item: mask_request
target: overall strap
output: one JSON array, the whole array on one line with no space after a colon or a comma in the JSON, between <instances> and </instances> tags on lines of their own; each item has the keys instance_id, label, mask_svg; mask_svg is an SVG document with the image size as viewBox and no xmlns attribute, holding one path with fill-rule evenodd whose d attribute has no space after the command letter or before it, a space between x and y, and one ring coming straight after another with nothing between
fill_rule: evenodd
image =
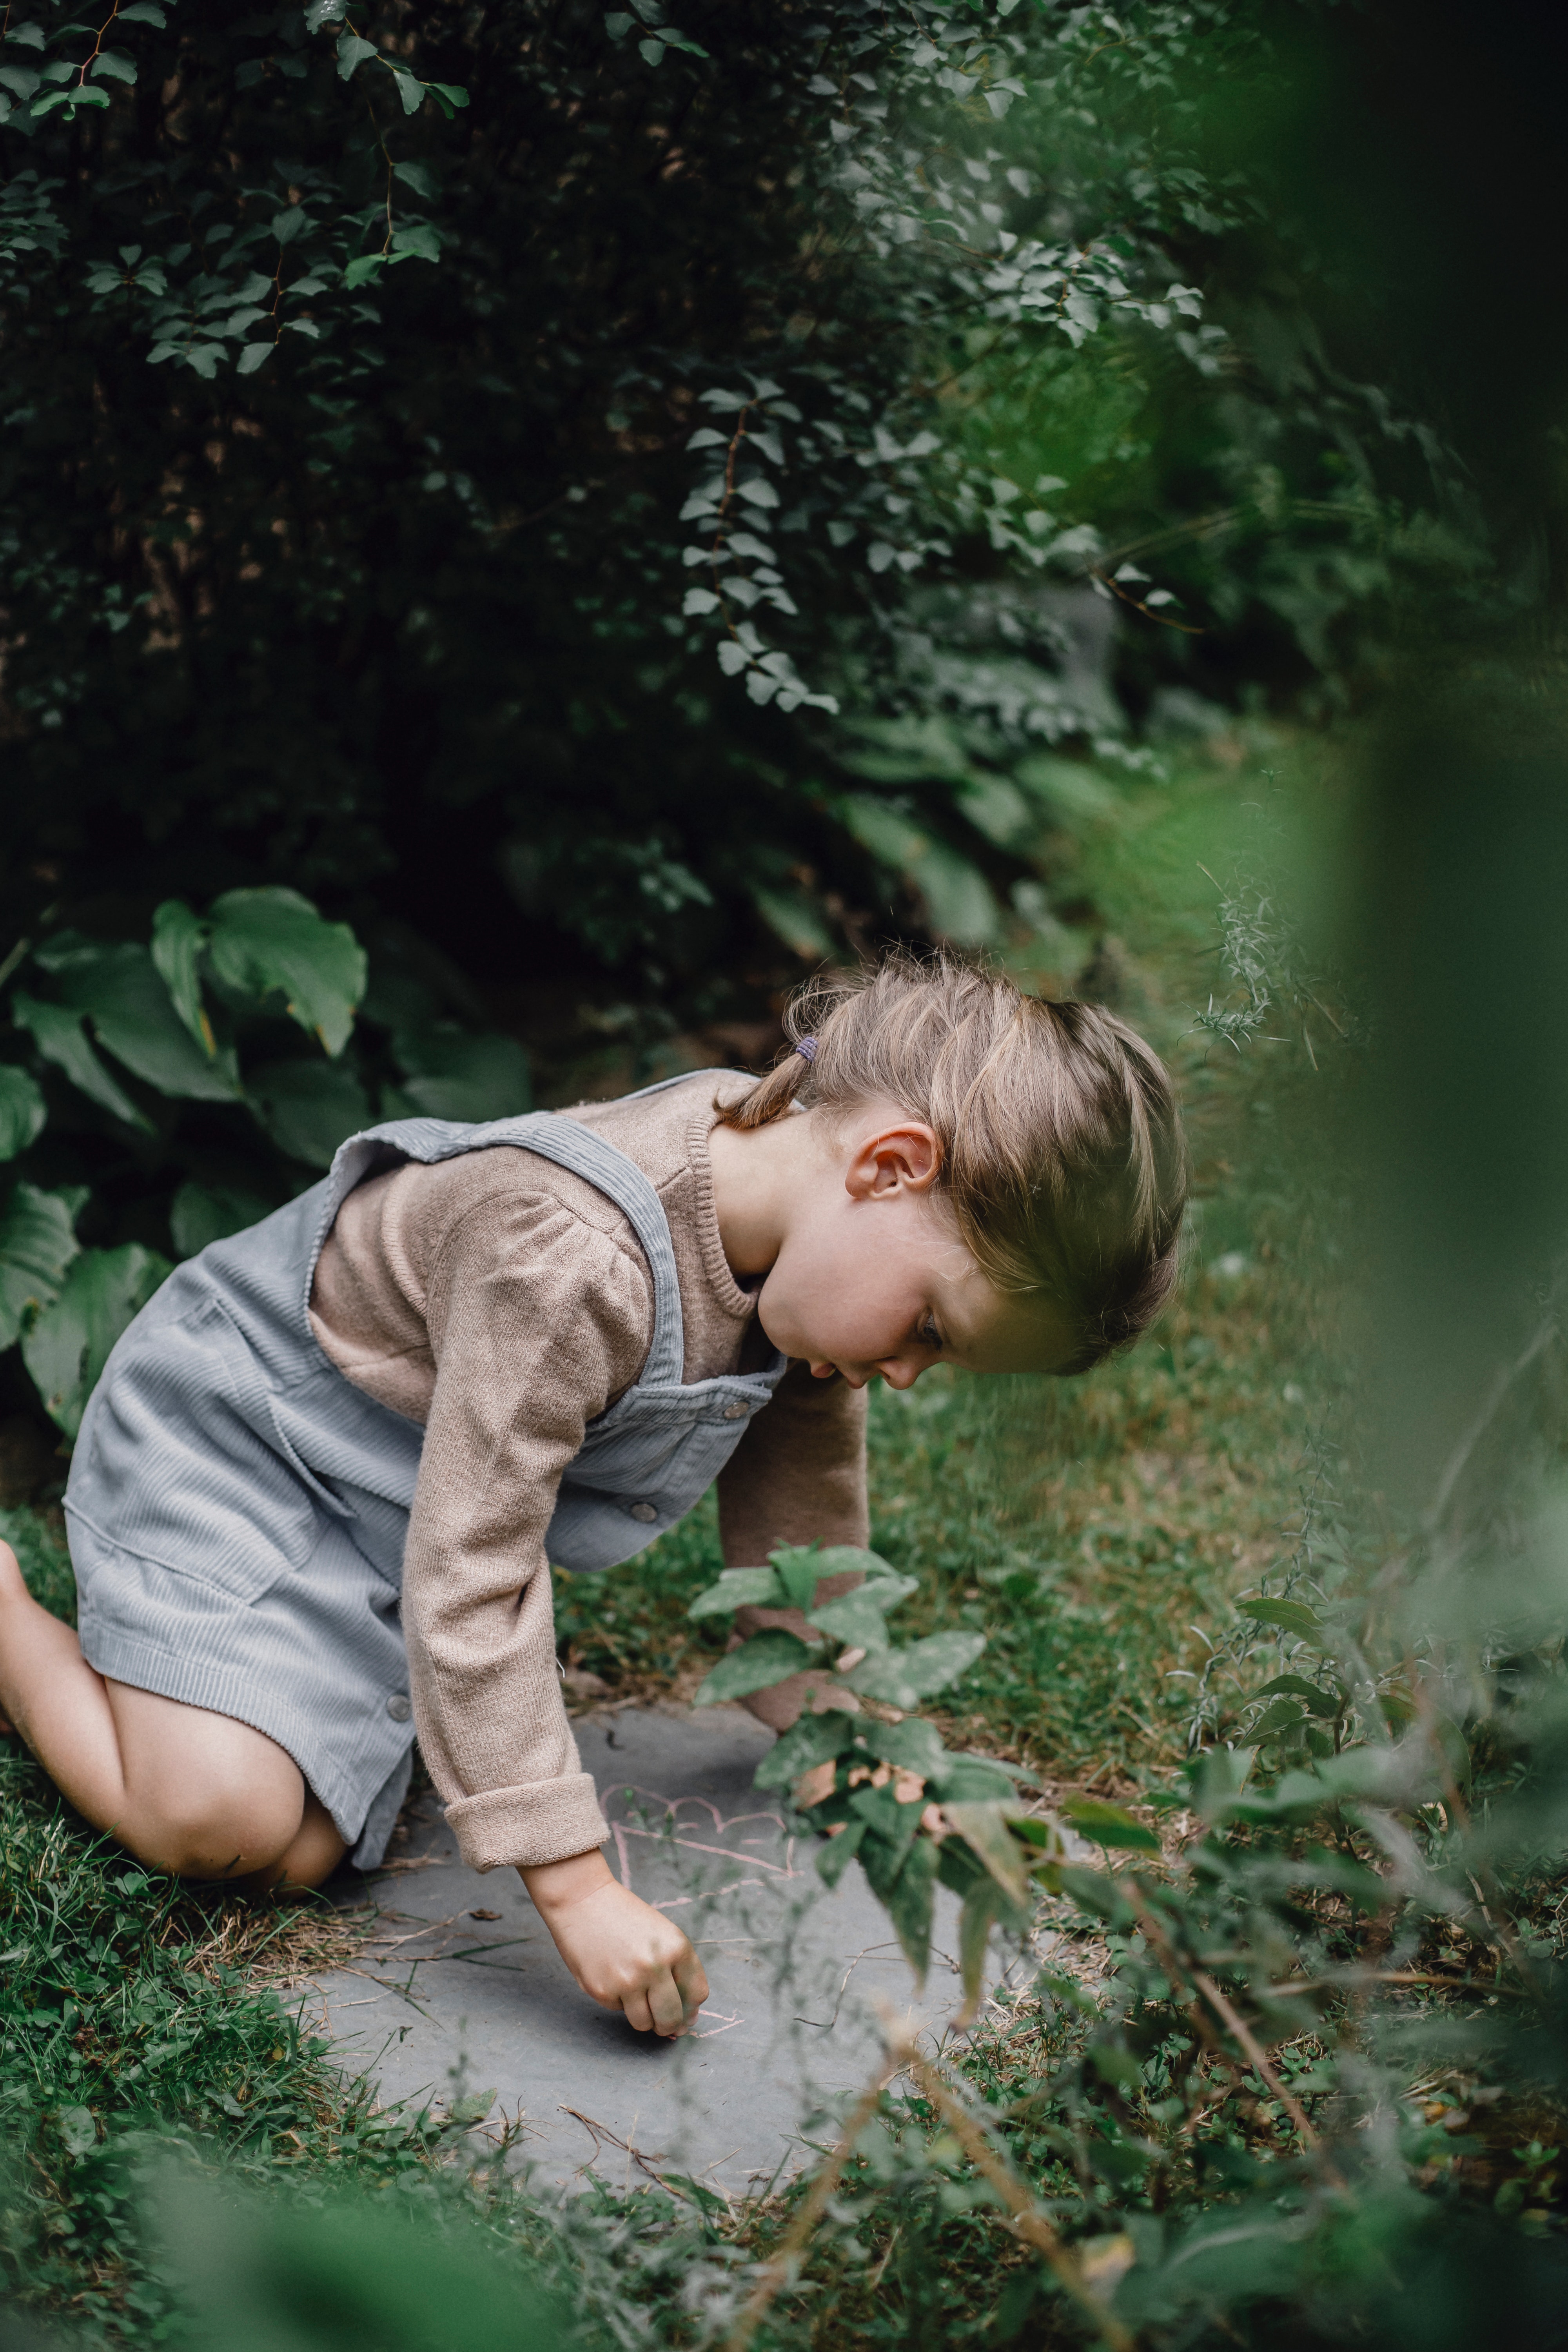
<instances>
[{"instance_id":1,"label":"overall strap","mask_svg":"<svg viewBox=\"0 0 1568 2352\"><path fill-rule=\"evenodd\" d=\"M526 1136L502 1136L482 1129L486 1142L516 1141L591 1182L620 1209L631 1224L649 1265L655 1289L654 1332L638 1386L680 1386L684 1365L683 1319L676 1260L665 1210L648 1177L623 1152L593 1129L552 1112L540 1112L505 1125L530 1129Z\"/></svg>"},{"instance_id":2,"label":"overall strap","mask_svg":"<svg viewBox=\"0 0 1568 2352\"><path fill-rule=\"evenodd\" d=\"M683 1318L675 1256L664 1208L650 1181L630 1158L593 1129L553 1112L542 1111L477 1125L422 1118L389 1122L350 1139L342 1146L320 1191L317 1227L305 1272L302 1305L306 1318L316 1261L342 1202L353 1188L373 1172L410 1160L429 1165L473 1150L506 1145L526 1149L583 1178L614 1202L627 1218L647 1259L654 1284L655 1304L653 1341L638 1385L679 1387L684 1366ZM685 1073L639 1091L647 1096L700 1076L721 1079L742 1073Z\"/></svg>"}]
</instances>

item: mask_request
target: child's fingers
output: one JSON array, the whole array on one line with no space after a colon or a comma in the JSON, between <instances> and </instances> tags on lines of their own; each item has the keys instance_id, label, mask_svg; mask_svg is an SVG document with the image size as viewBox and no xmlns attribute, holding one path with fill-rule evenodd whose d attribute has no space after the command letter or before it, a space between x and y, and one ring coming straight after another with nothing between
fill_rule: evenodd
<instances>
[{"instance_id":1,"label":"child's fingers","mask_svg":"<svg viewBox=\"0 0 1568 2352\"><path fill-rule=\"evenodd\" d=\"M685 2030L688 2016L683 2000L671 1973L666 1969L658 1970L645 1987L625 2000L622 2006L626 2018L639 2032L651 2030L666 2038L679 2036Z\"/></svg>"},{"instance_id":2,"label":"child's fingers","mask_svg":"<svg viewBox=\"0 0 1568 2352\"><path fill-rule=\"evenodd\" d=\"M688 2022L693 2019L709 1995L710 1987L701 1963L693 1948L689 1945L674 1965L673 1977L682 2000Z\"/></svg>"}]
</instances>

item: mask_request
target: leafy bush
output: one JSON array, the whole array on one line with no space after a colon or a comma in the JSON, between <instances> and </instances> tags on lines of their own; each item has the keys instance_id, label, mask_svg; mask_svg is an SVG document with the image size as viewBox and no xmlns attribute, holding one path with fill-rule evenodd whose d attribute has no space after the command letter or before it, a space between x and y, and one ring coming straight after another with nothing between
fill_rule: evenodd
<instances>
[{"instance_id":1,"label":"leafy bush","mask_svg":"<svg viewBox=\"0 0 1568 2352\"><path fill-rule=\"evenodd\" d=\"M437 1001L410 972L394 975L371 1001L383 1034L375 1045L354 1031L367 983L366 956L347 926L329 923L298 892L272 886L221 893L203 919L179 899L156 908L149 944L104 943L65 929L14 950L9 1012L16 1042L31 1045L28 1059L0 1062L0 1156L12 1163L13 1180L0 1207L0 1349L16 1344L48 1414L71 1438L113 1343L170 1268L163 1244L180 1258L259 1219L329 1164L339 1143L376 1118L422 1115L479 1120L529 1108L528 1062L513 1040L474 1034L442 1017ZM76 1221L82 1215L101 1240L79 1241ZM112 1240L115 1226L157 1238Z\"/></svg>"},{"instance_id":2,"label":"leafy bush","mask_svg":"<svg viewBox=\"0 0 1568 2352\"><path fill-rule=\"evenodd\" d=\"M373 937L378 913L414 926L484 982L623 972L644 1002L700 1017L755 1008L757 986L889 926L990 942L1048 910L1032 867L1040 817L1072 827L1097 785L1081 755L1128 758L1127 713L1177 680L1201 717L1244 676L1287 688L1342 673L1396 584L1471 562L1450 519L1443 541L1397 392L1359 389L1322 356L1279 261L1310 271L1284 190L1194 90L1273 98L1279 59L1251 10L1150 0L1110 35L1095 13L924 0L890 17L868 0L604 13L594 4L230 11L207 0L138 0L95 36L39 9L7 19L0 80L0 296L5 320L8 919L34 936L55 903L103 936L141 941L156 904L271 884L306 890ZM1117 614L1126 621L1118 697L1108 676Z\"/></svg>"}]
</instances>

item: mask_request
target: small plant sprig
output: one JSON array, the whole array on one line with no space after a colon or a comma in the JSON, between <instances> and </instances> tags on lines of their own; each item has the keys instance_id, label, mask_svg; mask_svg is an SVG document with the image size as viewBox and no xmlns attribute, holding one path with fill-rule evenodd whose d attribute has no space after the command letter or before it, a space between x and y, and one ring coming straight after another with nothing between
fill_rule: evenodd
<instances>
[{"instance_id":1,"label":"small plant sprig","mask_svg":"<svg viewBox=\"0 0 1568 2352\"><path fill-rule=\"evenodd\" d=\"M1069 1849L1056 1820L1021 1805L1016 1786L1035 1777L1021 1768L950 1750L932 1724L909 1711L958 1680L986 1646L982 1633L948 1632L897 1646L885 1621L919 1586L869 1549L780 1546L765 1568L728 1570L690 1605L692 1617L721 1615L747 1605L801 1610L808 1638L776 1626L756 1633L717 1664L696 1695L700 1705L742 1696L824 1663L828 1644L842 1643L830 1683L817 1685L812 1706L764 1757L754 1779L758 1788L784 1790L828 1840L816 1857L819 1874L833 1886L857 1858L921 1980L929 1964L935 1885L942 1884L961 1898L960 1954L967 2017L978 2002L992 1928L1026 1934L1034 1914L1034 1891L1058 1892ZM1158 1852L1158 1837L1111 1804L1079 1797L1062 1809L1074 1828L1104 1846ZM817 1602L818 1581L849 1573L864 1578L857 1589Z\"/></svg>"}]
</instances>

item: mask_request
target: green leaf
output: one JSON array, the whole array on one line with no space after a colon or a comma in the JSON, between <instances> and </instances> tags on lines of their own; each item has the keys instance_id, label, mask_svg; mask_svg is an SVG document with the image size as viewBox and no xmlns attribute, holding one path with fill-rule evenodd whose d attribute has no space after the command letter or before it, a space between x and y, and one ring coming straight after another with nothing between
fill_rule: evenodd
<instances>
[{"instance_id":1,"label":"green leaf","mask_svg":"<svg viewBox=\"0 0 1568 2352\"><path fill-rule=\"evenodd\" d=\"M74 1231L74 1217L85 1195L78 1189L48 1192L21 1181L15 1186L0 1209L0 1348L12 1345L29 1313L52 1302L79 1248Z\"/></svg>"},{"instance_id":2,"label":"green leaf","mask_svg":"<svg viewBox=\"0 0 1568 2352\"><path fill-rule=\"evenodd\" d=\"M918 1774L924 1780L932 1780L950 1759L933 1726L917 1717L892 1725L868 1718L856 1726L863 1744L871 1756Z\"/></svg>"},{"instance_id":3,"label":"green leaf","mask_svg":"<svg viewBox=\"0 0 1568 2352\"><path fill-rule=\"evenodd\" d=\"M80 952L57 970L61 992L73 1012L89 1016L100 1043L132 1073L168 1097L204 1100L237 1100L241 1091L233 1051L209 1053L192 1037L148 949L132 943Z\"/></svg>"},{"instance_id":4,"label":"green leaf","mask_svg":"<svg viewBox=\"0 0 1568 2352\"><path fill-rule=\"evenodd\" d=\"M886 1559L868 1548L852 1546L829 1546L815 1551L818 1576L860 1573L870 1582L899 1580L899 1573Z\"/></svg>"},{"instance_id":5,"label":"green leaf","mask_svg":"<svg viewBox=\"0 0 1568 2352\"><path fill-rule=\"evenodd\" d=\"M867 1659L844 1678L849 1687L862 1695L907 1711L917 1706L921 1699L939 1693L968 1670L986 1646L985 1636L977 1633L952 1633L932 1635L900 1649L890 1649Z\"/></svg>"},{"instance_id":6,"label":"green leaf","mask_svg":"<svg viewBox=\"0 0 1568 2352\"><path fill-rule=\"evenodd\" d=\"M807 1611L809 1623L848 1647L861 1647L872 1653L886 1649L891 1641L883 1613L918 1589L919 1579L908 1577L872 1583Z\"/></svg>"},{"instance_id":7,"label":"green leaf","mask_svg":"<svg viewBox=\"0 0 1568 2352\"><path fill-rule=\"evenodd\" d=\"M232 987L263 997L276 991L284 995L290 1016L321 1039L329 1054L336 1055L347 1041L365 984L367 959L348 926L326 922L310 902L290 889L272 887L227 892L215 902L211 914L210 952L215 971Z\"/></svg>"},{"instance_id":8,"label":"green leaf","mask_svg":"<svg viewBox=\"0 0 1568 2352\"><path fill-rule=\"evenodd\" d=\"M1275 1601L1241 1601L1236 1604L1242 1614L1261 1624L1294 1633L1305 1638L1320 1636L1323 1630L1321 1621L1311 1608L1304 1604L1286 1600Z\"/></svg>"},{"instance_id":9,"label":"green leaf","mask_svg":"<svg viewBox=\"0 0 1568 2352\"><path fill-rule=\"evenodd\" d=\"M340 35L336 47L339 77L346 81L351 79L363 62L379 55L375 46L345 28Z\"/></svg>"},{"instance_id":10,"label":"green leaf","mask_svg":"<svg viewBox=\"0 0 1568 2352\"><path fill-rule=\"evenodd\" d=\"M177 1255L183 1259L195 1255L211 1243L242 1231L270 1214L275 1204L258 1194L236 1188L203 1185L188 1181L176 1191L170 1211L171 1232Z\"/></svg>"},{"instance_id":11,"label":"green leaf","mask_svg":"<svg viewBox=\"0 0 1568 2352\"><path fill-rule=\"evenodd\" d=\"M29 1074L14 1064L0 1064L0 1162L16 1158L35 1140L46 1122L47 1111L42 1094Z\"/></svg>"},{"instance_id":12,"label":"green leaf","mask_svg":"<svg viewBox=\"0 0 1568 2352\"><path fill-rule=\"evenodd\" d=\"M168 1261L136 1243L112 1250L89 1250L74 1258L57 1298L40 1312L22 1339L23 1358L49 1414L68 1437L76 1437L88 1402L114 1343L171 1271Z\"/></svg>"},{"instance_id":13,"label":"green leaf","mask_svg":"<svg viewBox=\"0 0 1568 2352\"><path fill-rule=\"evenodd\" d=\"M1262 1686L1256 1696L1260 1698L1279 1695L1289 1695L1302 1698L1312 1714L1325 1720L1333 1720L1340 1713L1343 1699L1342 1694L1324 1691L1298 1675L1286 1674L1276 1677Z\"/></svg>"},{"instance_id":14,"label":"green leaf","mask_svg":"<svg viewBox=\"0 0 1568 2352\"><path fill-rule=\"evenodd\" d=\"M275 346L267 341L247 344L238 355L237 373L241 375L247 375L258 371L270 355Z\"/></svg>"},{"instance_id":15,"label":"green leaf","mask_svg":"<svg viewBox=\"0 0 1568 2352\"><path fill-rule=\"evenodd\" d=\"M861 1858L876 1893L883 1900L920 1826L924 1800L917 1798L908 1802L900 1802L890 1784L879 1789L861 1787L853 1791L848 1800L852 1811L866 1822L876 1843L862 1848Z\"/></svg>"},{"instance_id":16,"label":"green leaf","mask_svg":"<svg viewBox=\"0 0 1568 2352\"><path fill-rule=\"evenodd\" d=\"M82 1094L132 1126L151 1132L151 1125L104 1067L83 1032L80 1016L62 1006L41 1003L17 990L10 1000L13 1020L31 1034L41 1055L59 1067Z\"/></svg>"},{"instance_id":17,"label":"green leaf","mask_svg":"<svg viewBox=\"0 0 1568 2352\"><path fill-rule=\"evenodd\" d=\"M852 1860L856 1857L867 1835L867 1823L863 1821L857 1821L824 1844L816 1853L816 1866L819 1875L830 1888L837 1885Z\"/></svg>"},{"instance_id":18,"label":"green leaf","mask_svg":"<svg viewBox=\"0 0 1568 2352\"><path fill-rule=\"evenodd\" d=\"M812 1663L812 1653L797 1636L781 1628L761 1632L717 1663L695 1695L695 1705L709 1706L774 1685Z\"/></svg>"},{"instance_id":19,"label":"green leaf","mask_svg":"<svg viewBox=\"0 0 1568 2352\"><path fill-rule=\"evenodd\" d=\"M988 1759L945 1755L931 1791L946 1803L1016 1803L1017 1794L1012 1775L1003 1764Z\"/></svg>"},{"instance_id":20,"label":"green leaf","mask_svg":"<svg viewBox=\"0 0 1568 2352\"><path fill-rule=\"evenodd\" d=\"M392 246L395 256L410 256L426 258L433 262L439 260L442 248L440 237L436 228L429 223L416 221L398 227L393 236Z\"/></svg>"},{"instance_id":21,"label":"green leaf","mask_svg":"<svg viewBox=\"0 0 1568 2352\"><path fill-rule=\"evenodd\" d=\"M251 1076L246 1096L263 1127L286 1155L318 1168L329 1168L339 1145L371 1124L370 1104L362 1085L346 1067L318 1062L292 1061L268 1065Z\"/></svg>"},{"instance_id":22,"label":"green leaf","mask_svg":"<svg viewBox=\"0 0 1568 2352\"><path fill-rule=\"evenodd\" d=\"M394 164L394 177L414 189L415 193L428 202L435 202L438 195L438 189L433 174L426 165L416 162L400 161Z\"/></svg>"},{"instance_id":23,"label":"green leaf","mask_svg":"<svg viewBox=\"0 0 1568 2352\"><path fill-rule=\"evenodd\" d=\"M923 1985L929 1966L937 1853L930 1840L918 1839L910 1845L895 1882L881 1898L919 1983Z\"/></svg>"},{"instance_id":24,"label":"green leaf","mask_svg":"<svg viewBox=\"0 0 1568 2352\"><path fill-rule=\"evenodd\" d=\"M854 1742L858 1727L857 1719L833 1708L820 1715L805 1713L762 1759L752 1780L755 1787L768 1790L791 1788L805 1771L844 1753Z\"/></svg>"},{"instance_id":25,"label":"green leaf","mask_svg":"<svg viewBox=\"0 0 1568 2352\"><path fill-rule=\"evenodd\" d=\"M46 46L46 37L42 27L35 23L26 23L11 27L5 35L5 38L21 47L41 49Z\"/></svg>"},{"instance_id":26,"label":"green leaf","mask_svg":"<svg viewBox=\"0 0 1568 2352\"><path fill-rule=\"evenodd\" d=\"M1007 1825L1008 1805L994 1802L973 1803L956 1802L943 1805L943 1812L954 1831L961 1835L1020 1915L1026 1912L1029 1891L1025 1859Z\"/></svg>"},{"instance_id":27,"label":"green leaf","mask_svg":"<svg viewBox=\"0 0 1568 2352\"><path fill-rule=\"evenodd\" d=\"M423 103L425 92L424 86L415 76L395 67L391 67L393 75L405 115L410 115L417 111Z\"/></svg>"},{"instance_id":28,"label":"green leaf","mask_svg":"<svg viewBox=\"0 0 1568 2352\"><path fill-rule=\"evenodd\" d=\"M785 1606L778 1577L773 1568L727 1570L690 1604L687 1613L692 1619L731 1612L743 1605Z\"/></svg>"},{"instance_id":29,"label":"green leaf","mask_svg":"<svg viewBox=\"0 0 1568 2352\"><path fill-rule=\"evenodd\" d=\"M166 27L167 18L164 9L154 0L131 0L131 5L121 6L118 12L118 22L122 23L145 23L159 28Z\"/></svg>"},{"instance_id":30,"label":"green leaf","mask_svg":"<svg viewBox=\"0 0 1568 2352\"><path fill-rule=\"evenodd\" d=\"M984 1962L991 1932L999 1918L1007 1916L1010 1907L1003 1888L989 1875L983 1875L972 1887L963 1901L960 1916L960 1965L966 2009L978 2002L983 1988Z\"/></svg>"},{"instance_id":31,"label":"green leaf","mask_svg":"<svg viewBox=\"0 0 1568 2352\"><path fill-rule=\"evenodd\" d=\"M529 1057L516 1039L497 1034L474 1034L453 1027L433 1026L397 1034L394 1049L405 1076L395 1108L384 1103L384 1117L418 1115L479 1123L531 1110L533 1098Z\"/></svg>"},{"instance_id":32,"label":"green leaf","mask_svg":"<svg viewBox=\"0 0 1568 2352\"><path fill-rule=\"evenodd\" d=\"M730 2210L726 2198L689 2177L673 2172L661 2170L658 2176L661 2184L697 2206L700 2212L710 2217L728 2216Z\"/></svg>"},{"instance_id":33,"label":"green leaf","mask_svg":"<svg viewBox=\"0 0 1568 2352\"><path fill-rule=\"evenodd\" d=\"M363 284L387 263L387 255L378 252L359 257L350 262L344 269L342 281L345 289L352 290Z\"/></svg>"},{"instance_id":34,"label":"green leaf","mask_svg":"<svg viewBox=\"0 0 1568 2352\"><path fill-rule=\"evenodd\" d=\"M112 50L100 51L93 61L91 68L93 72L133 85L137 79L137 68L134 60L127 53Z\"/></svg>"},{"instance_id":35,"label":"green leaf","mask_svg":"<svg viewBox=\"0 0 1568 2352\"><path fill-rule=\"evenodd\" d=\"M830 1572L822 1568L820 1552L814 1547L778 1545L769 1556L784 1596L784 1605L809 1610L815 1600L818 1580L823 1574Z\"/></svg>"},{"instance_id":36,"label":"green leaf","mask_svg":"<svg viewBox=\"0 0 1568 2352\"><path fill-rule=\"evenodd\" d=\"M206 929L185 903L173 898L159 905L153 918L152 957L177 1013L195 1042L210 1056L216 1053L216 1041L203 1004L198 974L198 960L206 939Z\"/></svg>"},{"instance_id":37,"label":"green leaf","mask_svg":"<svg viewBox=\"0 0 1568 2352\"><path fill-rule=\"evenodd\" d=\"M470 95L465 87L435 82L425 84L426 90L438 99L447 101L449 107L459 110L468 108Z\"/></svg>"},{"instance_id":38,"label":"green leaf","mask_svg":"<svg viewBox=\"0 0 1568 2352\"><path fill-rule=\"evenodd\" d=\"M1157 1834L1114 1805L1099 1799L1084 1796L1068 1798L1060 1808L1065 1817L1081 1835L1108 1848L1158 1853L1161 1845Z\"/></svg>"}]
</instances>

